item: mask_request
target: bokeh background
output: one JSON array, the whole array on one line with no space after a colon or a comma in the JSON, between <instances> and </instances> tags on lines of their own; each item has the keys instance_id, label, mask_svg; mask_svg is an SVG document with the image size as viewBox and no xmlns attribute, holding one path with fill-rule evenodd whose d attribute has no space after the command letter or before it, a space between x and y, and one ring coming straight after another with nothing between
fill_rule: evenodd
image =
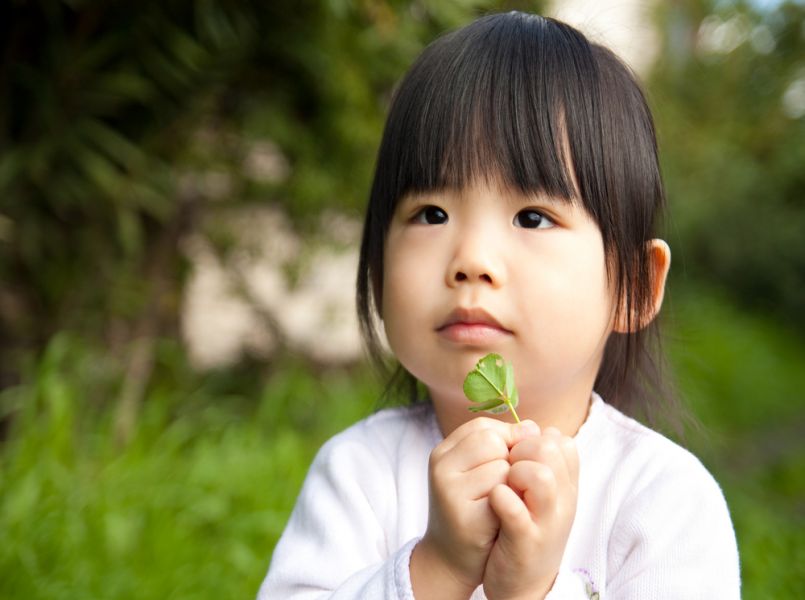
<instances>
[{"instance_id":1,"label":"bokeh background","mask_svg":"<svg viewBox=\"0 0 805 600\"><path fill-rule=\"evenodd\" d=\"M352 303L360 221L385 113L393 86L426 42L484 12L514 8L560 15L617 49L642 76L655 113L670 204L665 233L675 252L672 279L663 317L679 390L698 420L683 437L722 483L735 523L742 559L745 598L801 598L805 585L805 6L800 0L634 2L435 0L166 1L5 0L0 12L0 598L253 598L312 456L325 439L375 409L383 387L363 361Z\"/></svg>"}]
</instances>

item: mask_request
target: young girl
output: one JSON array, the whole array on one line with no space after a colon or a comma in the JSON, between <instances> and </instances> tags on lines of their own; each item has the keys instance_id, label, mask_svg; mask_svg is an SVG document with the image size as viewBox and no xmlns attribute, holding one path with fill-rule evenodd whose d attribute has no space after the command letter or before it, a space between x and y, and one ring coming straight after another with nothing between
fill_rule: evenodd
<instances>
[{"instance_id":1,"label":"young girl","mask_svg":"<svg viewBox=\"0 0 805 600\"><path fill-rule=\"evenodd\" d=\"M570 27L550 19L516 12L487 16L430 44L395 93L381 146L365 224L358 278L359 313L370 351L380 353L375 323L381 324L411 390L426 390L425 401L375 414L331 439L317 455L277 549L259 598L582 599L739 598L738 554L730 518L720 488L694 456L619 411L653 413L657 368L647 337L661 304L671 253L652 232L663 198L652 120L639 86L617 57ZM509 416L475 417L461 388L465 376L482 356L494 351L514 363L523 424L513 425Z\"/></svg>"}]
</instances>

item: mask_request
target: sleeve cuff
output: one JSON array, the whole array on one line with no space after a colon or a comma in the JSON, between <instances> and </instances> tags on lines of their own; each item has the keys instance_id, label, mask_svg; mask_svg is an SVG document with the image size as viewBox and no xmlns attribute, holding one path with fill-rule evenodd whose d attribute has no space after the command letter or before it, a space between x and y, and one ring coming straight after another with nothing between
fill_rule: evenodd
<instances>
[{"instance_id":1,"label":"sleeve cuff","mask_svg":"<svg viewBox=\"0 0 805 600\"><path fill-rule=\"evenodd\" d=\"M412 551L421 538L417 537L410 540L397 551L394 559L394 573L393 580L394 590L390 597L397 598L401 600L415 600L412 588L410 573L410 562Z\"/></svg>"},{"instance_id":2,"label":"sleeve cuff","mask_svg":"<svg viewBox=\"0 0 805 600\"><path fill-rule=\"evenodd\" d=\"M598 600L600 594L594 583L587 572L583 570L576 570L572 571L560 570L554 584L544 600Z\"/></svg>"}]
</instances>

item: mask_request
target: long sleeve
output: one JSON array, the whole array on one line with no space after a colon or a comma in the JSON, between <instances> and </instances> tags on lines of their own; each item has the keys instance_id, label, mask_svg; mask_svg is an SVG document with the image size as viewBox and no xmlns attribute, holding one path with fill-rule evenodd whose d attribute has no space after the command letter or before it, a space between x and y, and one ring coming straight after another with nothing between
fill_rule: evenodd
<instances>
[{"instance_id":1,"label":"long sleeve","mask_svg":"<svg viewBox=\"0 0 805 600\"><path fill-rule=\"evenodd\" d=\"M579 597L621 600L693 600L697 599L732 600L740 597L739 561L735 536L725 499L716 481L694 455L661 435L641 425L595 397L587 420L575 438L580 456L579 494L576 515L557 580L547 600L574 600Z\"/></svg>"},{"instance_id":2,"label":"long sleeve","mask_svg":"<svg viewBox=\"0 0 805 600\"><path fill-rule=\"evenodd\" d=\"M422 433L423 426L409 427L407 421L395 418L404 413L385 412L359 424L328 441L314 459L286 528L274 551L268 574L259 592L258 599L339 600L372 598L413 599L409 570L410 554L426 523L427 492L426 475L420 463L426 463L433 441Z\"/></svg>"},{"instance_id":3,"label":"long sleeve","mask_svg":"<svg viewBox=\"0 0 805 600\"><path fill-rule=\"evenodd\" d=\"M665 466L660 475L621 507L610 542L609 559L612 576L607 587L610 597L620 599L641 599L731 600L740 598L739 560L735 535L723 495L716 482L692 455L687 455L687 459Z\"/></svg>"}]
</instances>

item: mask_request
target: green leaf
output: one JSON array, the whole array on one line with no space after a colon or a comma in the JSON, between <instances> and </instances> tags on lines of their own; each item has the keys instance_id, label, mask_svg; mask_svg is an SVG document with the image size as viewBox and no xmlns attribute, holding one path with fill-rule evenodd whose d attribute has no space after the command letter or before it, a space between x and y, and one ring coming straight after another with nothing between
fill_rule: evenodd
<instances>
[{"instance_id":1,"label":"green leaf","mask_svg":"<svg viewBox=\"0 0 805 600\"><path fill-rule=\"evenodd\" d=\"M473 412L490 411L497 408L501 406L505 407L505 403L499 399L495 399L469 406L469 410Z\"/></svg>"},{"instance_id":2,"label":"green leaf","mask_svg":"<svg viewBox=\"0 0 805 600\"><path fill-rule=\"evenodd\" d=\"M514 378L513 365L509 362L505 362L505 391L506 395L511 399L515 392L514 385Z\"/></svg>"},{"instance_id":3,"label":"green leaf","mask_svg":"<svg viewBox=\"0 0 805 600\"><path fill-rule=\"evenodd\" d=\"M467 375L464 382L464 393L472 402L483 402L489 400L502 398L505 392L505 381L506 377L504 361L500 355L490 354L481 359L476 365L474 370Z\"/></svg>"},{"instance_id":4,"label":"green leaf","mask_svg":"<svg viewBox=\"0 0 805 600\"><path fill-rule=\"evenodd\" d=\"M518 402L518 395L514 383L514 373L512 364L504 360L502 356L493 353L485 356L479 360L475 367L465 378L463 388L465 395L474 404L469 407L469 411L476 412L486 411L494 414L498 414L511 410L515 420L519 423L519 418L514 409Z\"/></svg>"}]
</instances>

